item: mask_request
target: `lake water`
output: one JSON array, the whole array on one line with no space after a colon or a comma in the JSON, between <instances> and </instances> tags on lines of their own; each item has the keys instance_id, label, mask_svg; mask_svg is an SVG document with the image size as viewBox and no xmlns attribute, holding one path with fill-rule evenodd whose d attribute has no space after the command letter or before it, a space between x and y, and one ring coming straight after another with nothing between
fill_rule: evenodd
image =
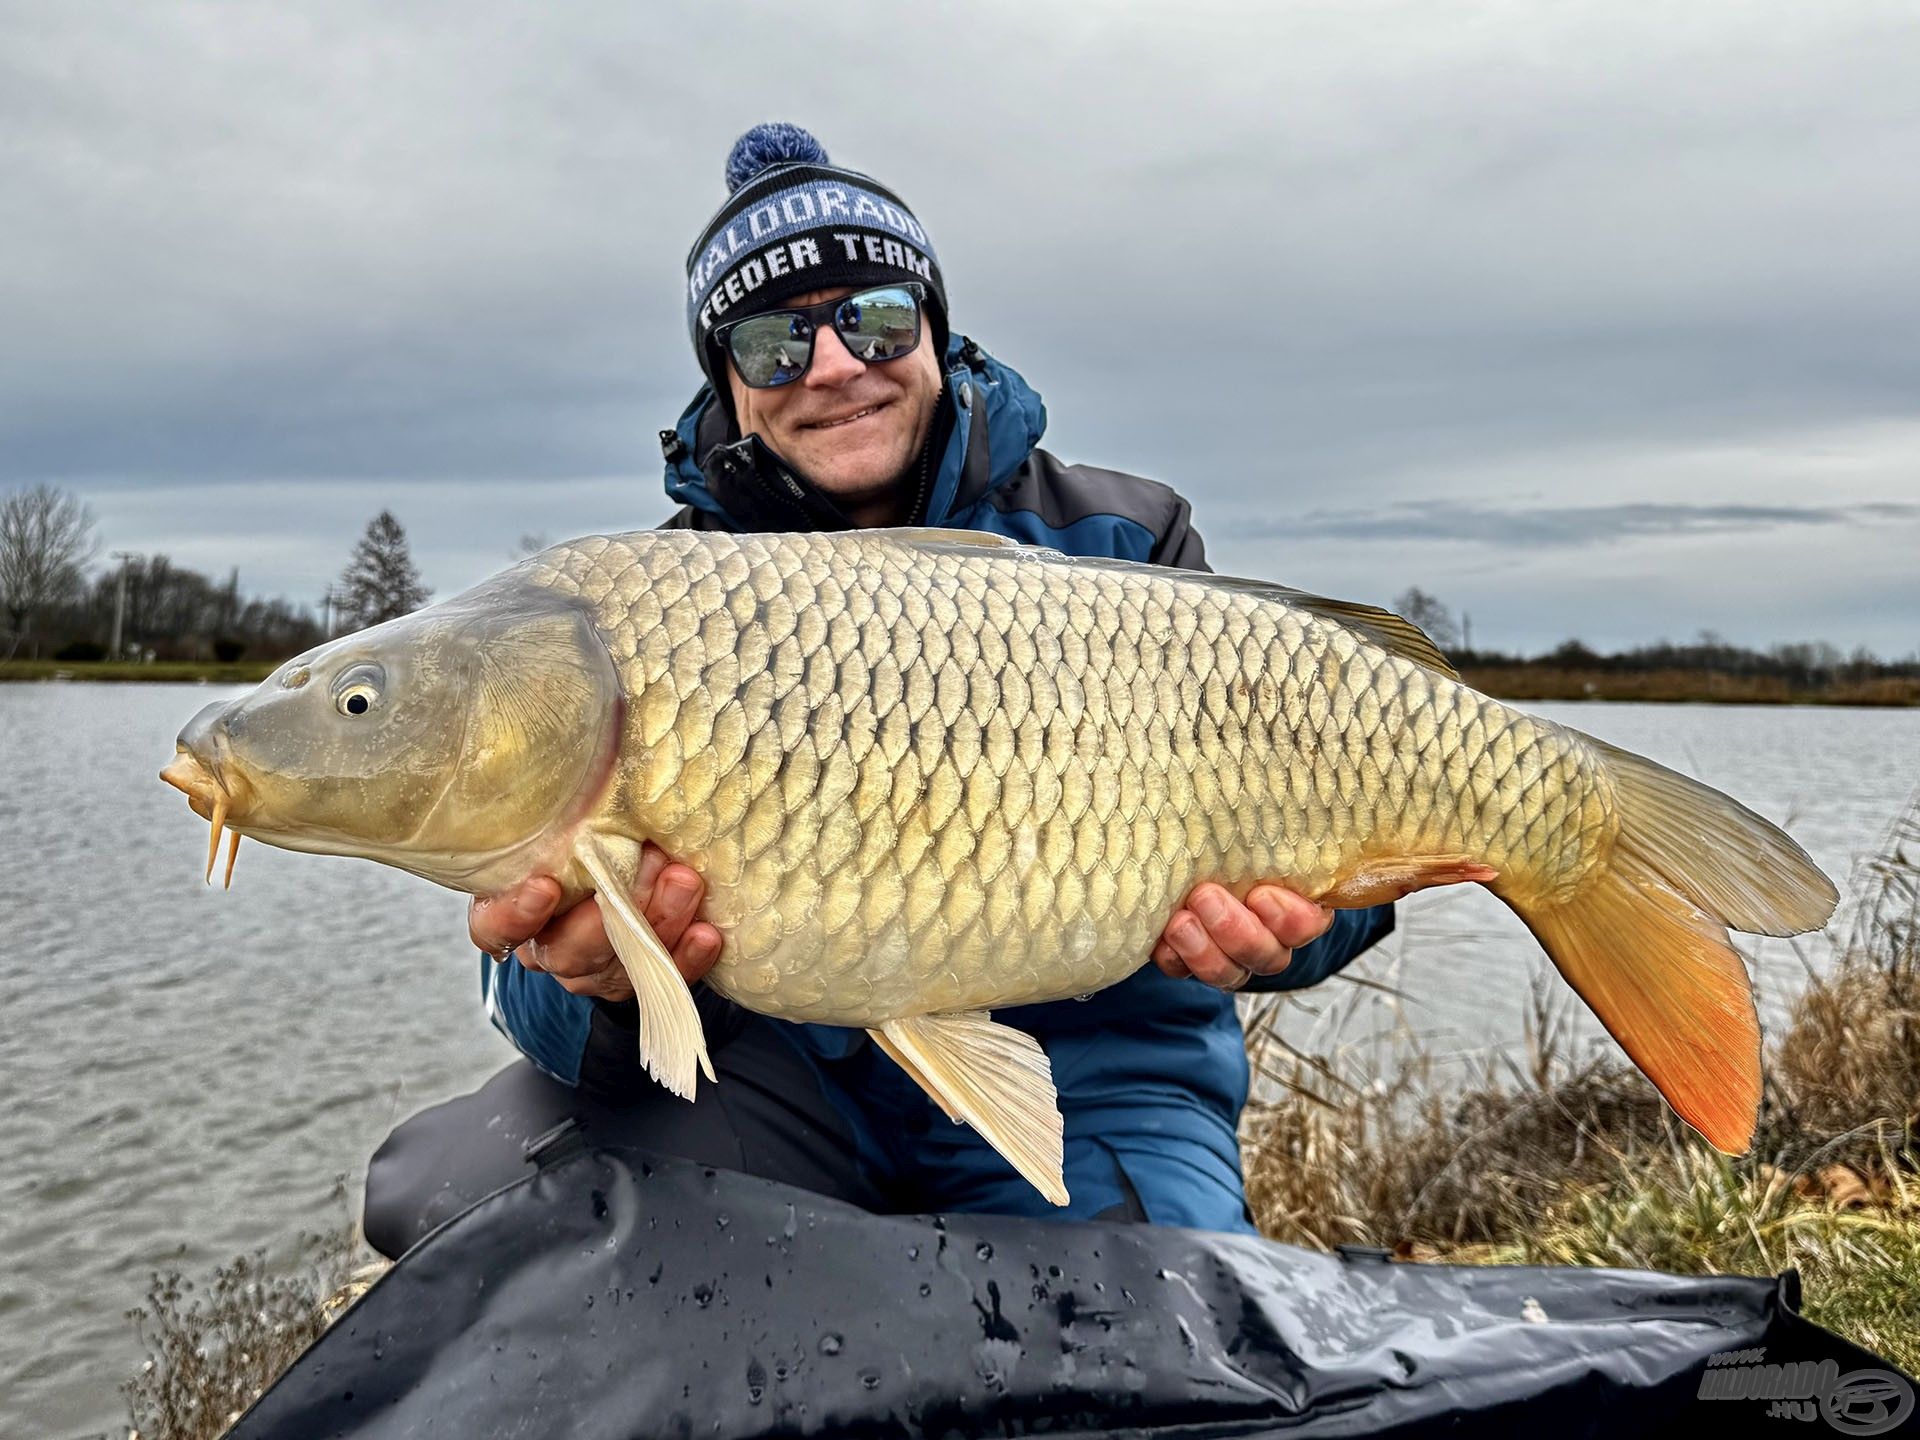
<instances>
[{"instance_id":1,"label":"lake water","mask_svg":"<svg viewBox=\"0 0 1920 1440\"><path fill-rule=\"evenodd\" d=\"M196 1276L237 1255L337 1221L334 1178L345 1174L356 1198L367 1155L399 1118L481 1081L512 1054L481 1016L460 897L383 867L244 846L230 895L200 883L207 827L154 778L181 723L224 689L186 686L0 685L0 1014L0 1434L72 1435L125 1429L118 1387L142 1358L123 1312L140 1304L152 1269L176 1266ZM1558 705L1534 708L1717 784L1792 831L1837 879L1885 832L1920 775L1920 711ZM1472 887L1418 896L1403 905L1399 934L1353 968L1408 992L1401 1014L1435 1051L1480 1055L1519 1036L1537 950L1516 920ZM1285 1025L1295 1039L1353 1038L1381 1018L1349 1004L1371 993L1336 981L1289 1008ZM1765 1012L1776 1015L1804 970L1786 942L1761 942L1755 956ZM1827 958L1817 938L1799 949L1816 966Z\"/></svg>"}]
</instances>

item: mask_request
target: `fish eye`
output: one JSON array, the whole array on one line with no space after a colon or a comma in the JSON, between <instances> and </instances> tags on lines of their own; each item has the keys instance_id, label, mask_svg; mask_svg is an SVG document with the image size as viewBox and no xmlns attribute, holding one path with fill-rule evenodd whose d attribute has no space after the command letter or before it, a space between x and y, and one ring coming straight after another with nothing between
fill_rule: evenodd
<instances>
[{"instance_id":1,"label":"fish eye","mask_svg":"<svg viewBox=\"0 0 1920 1440\"><path fill-rule=\"evenodd\" d=\"M341 676L334 689L334 700L336 708L343 716L355 717L367 714L380 702L382 675L378 666L356 666Z\"/></svg>"}]
</instances>

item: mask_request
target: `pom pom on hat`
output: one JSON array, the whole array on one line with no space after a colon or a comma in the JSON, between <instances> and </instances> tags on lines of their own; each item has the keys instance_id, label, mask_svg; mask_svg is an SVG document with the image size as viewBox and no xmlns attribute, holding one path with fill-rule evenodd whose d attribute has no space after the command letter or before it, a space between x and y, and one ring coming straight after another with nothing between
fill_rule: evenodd
<instances>
[{"instance_id":1,"label":"pom pom on hat","mask_svg":"<svg viewBox=\"0 0 1920 1440\"><path fill-rule=\"evenodd\" d=\"M802 127L786 123L772 122L754 126L737 139L728 156L725 167L725 181L730 194L737 191L764 170L779 164L811 164L824 166L831 163L825 149L813 135Z\"/></svg>"}]
</instances>

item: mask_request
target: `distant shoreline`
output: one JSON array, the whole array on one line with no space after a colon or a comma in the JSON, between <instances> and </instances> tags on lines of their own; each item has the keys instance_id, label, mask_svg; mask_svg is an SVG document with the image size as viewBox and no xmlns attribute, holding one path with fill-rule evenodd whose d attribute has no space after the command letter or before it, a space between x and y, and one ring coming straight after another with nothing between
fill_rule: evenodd
<instances>
[{"instance_id":1,"label":"distant shoreline","mask_svg":"<svg viewBox=\"0 0 1920 1440\"><path fill-rule=\"evenodd\" d=\"M160 661L151 663L90 661L17 660L0 662L0 682L181 683L203 682L245 684L257 683L278 668L280 661L222 663L218 662Z\"/></svg>"},{"instance_id":2,"label":"distant shoreline","mask_svg":"<svg viewBox=\"0 0 1920 1440\"><path fill-rule=\"evenodd\" d=\"M1897 708L1920 706L1920 677L1889 677L1796 688L1780 677L1731 675L1705 670L1668 669L1643 671L1567 668L1549 663L1524 662L1510 665L1469 665L1461 671L1464 681L1488 695L1517 702L1592 700L1649 703L1813 705Z\"/></svg>"},{"instance_id":3,"label":"distant shoreline","mask_svg":"<svg viewBox=\"0 0 1920 1440\"><path fill-rule=\"evenodd\" d=\"M1820 705L1910 708L1920 705L1920 678L1897 677L1836 684L1817 688L1797 688L1775 677L1726 675L1707 671L1667 670L1623 672L1566 668L1549 664L1528 662L1510 665L1468 666L1462 673L1467 683L1493 697L1519 702L1592 700L1649 703ZM280 661L226 663L177 661L151 663L18 660L0 662L0 682L183 683L255 684L272 673Z\"/></svg>"}]
</instances>

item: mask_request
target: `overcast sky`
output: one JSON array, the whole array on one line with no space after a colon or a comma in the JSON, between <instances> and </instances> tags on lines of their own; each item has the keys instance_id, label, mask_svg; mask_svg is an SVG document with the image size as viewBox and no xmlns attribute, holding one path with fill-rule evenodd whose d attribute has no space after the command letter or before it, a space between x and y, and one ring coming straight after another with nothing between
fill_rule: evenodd
<instances>
[{"instance_id":1,"label":"overcast sky","mask_svg":"<svg viewBox=\"0 0 1920 1440\"><path fill-rule=\"evenodd\" d=\"M1817 638L1907 655L1920 647L1920 11L1898 3L1406 3L837 5L0 3L0 488L51 480L88 499L108 547L160 552L215 573L238 564L244 590L315 598L376 509L400 515L429 584L446 595L506 563L517 537L645 527L665 516L657 441L698 383L682 320L684 252L722 196L721 165L735 135L760 119L790 119L905 195L936 241L959 328L1023 372L1047 398L1056 453L1161 477L1188 494L1217 568L1382 602L1415 583L1472 614L1478 643L1534 650L1574 635L1603 648L1714 629L1745 643Z\"/></svg>"}]
</instances>

